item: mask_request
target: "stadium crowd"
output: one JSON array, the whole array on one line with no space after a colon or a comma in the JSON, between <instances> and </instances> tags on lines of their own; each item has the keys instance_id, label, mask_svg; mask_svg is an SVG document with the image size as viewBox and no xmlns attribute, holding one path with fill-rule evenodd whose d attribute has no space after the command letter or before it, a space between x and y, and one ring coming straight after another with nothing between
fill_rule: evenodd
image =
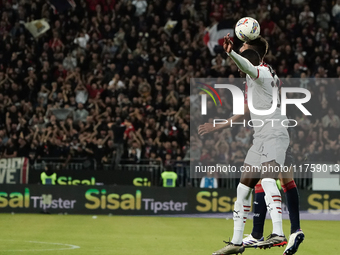
<instances>
[{"instance_id":1,"label":"stadium crowd","mask_svg":"<svg viewBox=\"0 0 340 255\"><path fill-rule=\"evenodd\" d=\"M309 158L340 163L340 88L338 84L340 75L340 2L288 0L275 1L267 0L228 1L216 0L207 1L181 0L75 0L75 8L56 14L44 0L0 0L0 157L28 157L33 161L38 158L62 158L65 166L73 158L94 158L99 165L105 163L117 165L122 159L137 163L144 159L152 160L161 159L166 166L173 160L192 159L241 164L250 145L252 130L248 128L239 128L208 136L202 140L196 135L190 133L190 78L221 77L240 77L237 68L223 54L211 55L203 39L208 27L224 19L232 29L238 19L244 16L252 16L260 22L262 35L268 40L270 49L265 59L276 71L280 78L301 78L300 86L310 89L312 94L313 117L296 115L300 125L291 133L292 149L299 163ZM52 28L36 40L24 27L25 22L45 18ZM172 31L163 27L169 19L179 22ZM332 78L332 82L326 83L319 78ZM231 109L224 109L228 118Z\"/></svg>"}]
</instances>

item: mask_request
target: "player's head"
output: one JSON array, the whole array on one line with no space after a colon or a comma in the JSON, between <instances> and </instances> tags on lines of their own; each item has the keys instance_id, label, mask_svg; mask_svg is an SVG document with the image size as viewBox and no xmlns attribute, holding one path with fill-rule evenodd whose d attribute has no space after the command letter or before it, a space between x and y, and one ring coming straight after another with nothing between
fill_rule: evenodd
<instances>
[{"instance_id":1,"label":"player's head","mask_svg":"<svg viewBox=\"0 0 340 255\"><path fill-rule=\"evenodd\" d=\"M246 49L240 53L241 56L249 60L254 66L258 66L261 62L261 60L260 56L258 52L252 49ZM244 74L241 70L240 73L240 75L241 77L245 77L245 72Z\"/></svg>"},{"instance_id":2,"label":"player's head","mask_svg":"<svg viewBox=\"0 0 340 255\"><path fill-rule=\"evenodd\" d=\"M258 53L260 56L262 62L264 58L267 53L268 49L268 43L266 39L261 36L260 36L254 40L249 41L244 43L243 44L239 51L242 53L243 51L248 49L252 49L258 52Z\"/></svg>"},{"instance_id":3,"label":"player's head","mask_svg":"<svg viewBox=\"0 0 340 255\"><path fill-rule=\"evenodd\" d=\"M239 54L243 57L247 59L255 66L259 65L261 62L261 58L259 54L256 50L252 49L248 49L243 51Z\"/></svg>"}]
</instances>

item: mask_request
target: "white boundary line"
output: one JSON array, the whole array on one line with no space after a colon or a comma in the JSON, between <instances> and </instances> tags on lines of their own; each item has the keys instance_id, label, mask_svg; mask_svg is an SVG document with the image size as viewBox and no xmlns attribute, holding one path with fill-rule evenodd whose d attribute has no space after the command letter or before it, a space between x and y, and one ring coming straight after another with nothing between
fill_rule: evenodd
<instances>
[{"instance_id":1,"label":"white boundary line","mask_svg":"<svg viewBox=\"0 0 340 255\"><path fill-rule=\"evenodd\" d=\"M14 241L22 242L35 243L44 244L57 245L64 246L68 246L67 248L63 248L49 249L33 249L17 250L19 249L13 250L0 250L0 252L12 252L17 251L21 252L34 251L48 251L65 250L78 249L81 247L79 246L69 244L55 243L46 242L32 241L13 240L1 240L0 238L0 242L3 241L7 241L16 242Z\"/></svg>"}]
</instances>

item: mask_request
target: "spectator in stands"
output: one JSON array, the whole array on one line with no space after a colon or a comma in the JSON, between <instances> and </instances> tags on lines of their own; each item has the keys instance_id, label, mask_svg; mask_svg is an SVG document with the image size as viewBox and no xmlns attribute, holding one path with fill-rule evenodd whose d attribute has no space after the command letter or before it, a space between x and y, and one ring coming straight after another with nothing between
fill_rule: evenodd
<instances>
[{"instance_id":1,"label":"spectator in stands","mask_svg":"<svg viewBox=\"0 0 340 255\"><path fill-rule=\"evenodd\" d=\"M316 19L318 27L323 28L321 29L328 30L329 28L329 24L331 19L330 14L326 12L326 8L323 6L321 6L320 11L320 13L318 14Z\"/></svg>"},{"instance_id":2,"label":"spectator in stands","mask_svg":"<svg viewBox=\"0 0 340 255\"><path fill-rule=\"evenodd\" d=\"M340 127L340 121L339 116L335 115L334 112L333 108L329 108L328 113L327 115L322 118L322 124L324 128L332 128L339 129Z\"/></svg>"},{"instance_id":3,"label":"spectator in stands","mask_svg":"<svg viewBox=\"0 0 340 255\"><path fill-rule=\"evenodd\" d=\"M305 5L304 10L304 11L300 13L299 18L299 22L301 25L305 25L308 21L309 18L314 18L314 14L310 9L309 5Z\"/></svg>"},{"instance_id":4,"label":"spectator in stands","mask_svg":"<svg viewBox=\"0 0 340 255\"><path fill-rule=\"evenodd\" d=\"M121 122L120 118L117 118L115 123L114 125L110 124L109 125L110 128L110 125L113 133L115 150L115 161L114 159L115 165L115 169L118 169L118 167L120 163L121 158L124 153L124 143L127 137L125 132L126 128L127 127L123 124Z\"/></svg>"},{"instance_id":5,"label":"spectator in stands","mask_svg":"<svg viewBox=\"0 0 340 255\"><path fill-rule=\"evenodd\" d=\"M74 43L79 45L81 48L86 49L87 43L89 42L90 38L88 34L84 32L80 32L78 37L74 39Z\"/></svg>"},{"instance_id":6,"label":"spectator in stands","mask_svg":"<svg viewBox=\"0 0 340 255\"><path fill-rule=\"evenodd\" d=\"M210 171L209 173L208 171L207 176L206 176L202 178L200 184L200 188L218 188L218 185L217 180Z\"/></svg>"},{"instance_id":7,"label":"spectator in stands","mask_svg":"<svg viewBox=\"0 0 340 255\"><path fill-rule=\"evenodd\" d=\"M140 16L146 11L147 7L148 6L147 1L143 0L134 0L133 2L132 0L132 5L134 5L136 9L135 12L135 16Z\"/></svg>"},{"instance_id":8,"label":"spectator in stands","mask_svg":"<svg viewBox=\"0 0 340 255\"><path fill-rule=\"evenodd\" d=\"M3 157L6 158L13 158L18 156L18 154L16 150L16 147L13 141L11 140L16 138L16 136L12 136L14 137L7 140L9 141L7 141L5 149L3 153Z\"/></svg>"},{"instance_id":9,"label":"spectator in stands","mask_svg":"<svg viewBox=\"0 0 340 255\"><path fill-rule=\"evenodd\" d=\"M18 142L19 146L17 152L18 152L17 155L19 157L24 157L28 158L29 154L29 145L26 140L22 137L19 137Z\"/></svg>"},{"instance_id":10,"label":"spectator in stands","mask_svg":"<svg viewBox=\"0 0 340 255\"><path fill-rule=\"evenodd\" d=\"M337 23L339 23L340 21L340 0L337 0L335 4L332 9L332 15Z\"/></svg>"},{"instance_id":11,"label":"spectator in stands","mask_svg":"<svg viewBox=\"0 0 340 255\"><path fill-rule=\"evenodd\" d=\"M89 113L85 108L84 110L84 105L82 103L78 103L77 110L75 112L75 120L79 120L83 122L85 122Z\"/></svg>"},{"instance_id":12,"label":"spectator in stands","mask_svg":"<svg viewBox=\"0 0 340 255\"><path fill-rule=\"evenodd\" d=\"M178 176L177 175L173 170L171 166L167 166L165 169L165 170L161 175L162 186L165 187L176 187L176 184Z\"/></svg>"}]
</instances>

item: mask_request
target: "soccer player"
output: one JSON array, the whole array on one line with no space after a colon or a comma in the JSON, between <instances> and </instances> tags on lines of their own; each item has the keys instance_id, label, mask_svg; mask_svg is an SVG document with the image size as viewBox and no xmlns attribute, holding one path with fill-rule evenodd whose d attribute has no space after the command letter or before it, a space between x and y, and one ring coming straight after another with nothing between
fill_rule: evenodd
<instances>
[{"instance_id":1,"label":"soccer player","mask_svg":"<svg viewBox=\"0 0 340 255\"><path fill-rule=\"evenodd\" d=\"M281 115L279 107L273 113L266 115L258 115L250 112L251 119L262 120L264 124L260 127L254 125L254 139L252 147L249 150L244 162L244 167L252 171L246 171L242 172L241 179L237 189L237 199L234 205L234 211L233 215L234 223L234 231L232 240L223 248L213 253L213 255L221 255L242 253L245 249L243 245L243 233L246 220L250 210L251 204L252 191L258 181L262 178L262 187L265 192L265 199L272 221L273 227L273 231L265 244L258 243L258 247L270 247L274 245L283 245L287 243L282 227L281 196L276 184L275 178L277 178L278 173L274 171L258 171L259 167L269 169L269 167L278 167L284 165L285 153L289 144L289 135L287 129L276 122L269 122L265 119L277 119L282 121L288 118ZM242 56L233 51L233 44L228 35L224 39L223 47L226 52L236 64L241 72L246 74L246 81L248 89L245 96L247 100L252 101L255 109L260 110L267 110L271 108L273 103L279 105L279 98L277 102L273 102L272 91L273 89L272 85L276 84L268 66L260 65L261 59L259 55L256 51L249 49L241 53ZM203 135L224 128L230 127L230 122L238 122L245 117L242 115L235 115L228 119L228 123L214 127L210 122L199 126L198 134ZM249 115L249 110L245 101L245 113Z\"/></svg>"},{"instance_id":2,"label":"soccer player","mask_svg":"<svg viewBox=\"0 0 340 255\"><path fill-rule=\"evenodd\" d=\"M304 234L300 228L299 205L299 196L297 187L293 178L293 172L291 167L289 172L284 176L280 176L281 185L285 193L291 226L291 233L288 244L283 254L284 255L291 255L296 253L300 244L304 239ZM264 199L265 195L260 182L255 187L254 209L253 224L253 228L252 233L242 240L246 248L247 247L257 247L257 243L263 241L263 228L267 211L267 208ZM268 42L263 37L259 36L257 39L244 43L240 50L241 54L244 50L251 49L255 50L259 53L263 66L264 64L264 58L268 50ZM292 154L291 156L290 145L286 153L285 166L293 166L294 160ZM282 84L277 76L270 66L268 65L279 88L280 88Z\"/></svg>"}]
</instances>

